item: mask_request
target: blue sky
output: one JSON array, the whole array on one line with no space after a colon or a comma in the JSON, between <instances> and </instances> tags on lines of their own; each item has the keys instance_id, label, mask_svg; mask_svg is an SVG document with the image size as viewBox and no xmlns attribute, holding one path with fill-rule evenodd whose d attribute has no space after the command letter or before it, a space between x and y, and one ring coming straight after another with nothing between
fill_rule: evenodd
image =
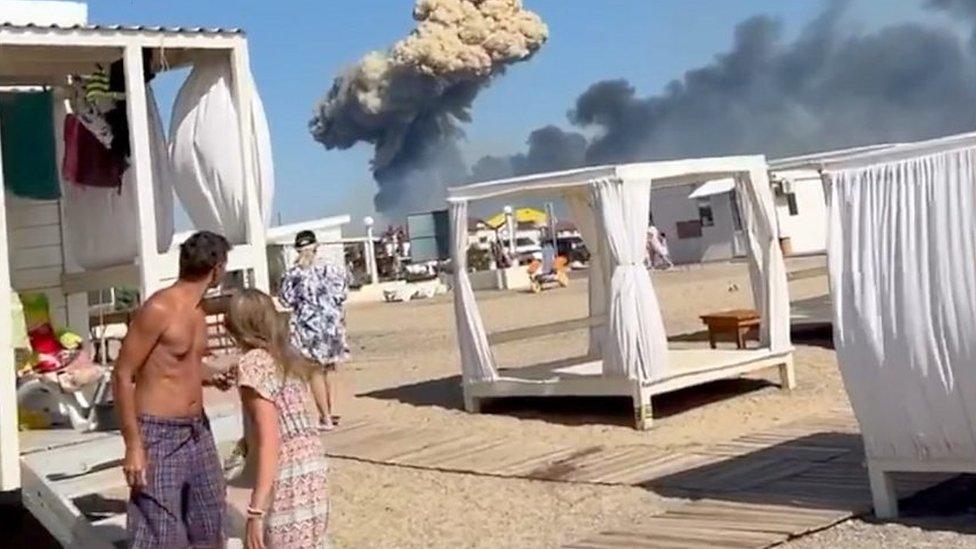
<instances>
[{"instance_id":1,"label":"blue sky","mask_svg":"<svg viewBox=\"0 0 976 549\"><path fill-rule=\"evenodd\" d=\"M258 2L219 0L93 0L89 2L89 20L94 23L186 25L241 27L247 31L252 66L271 124L277 183L275 210L285 223L345 213L358 217L371 212L374 188L367 165L372 151L365 145L346 151L327 151L312 139L306 127L316 101L325 93L336 73L372 49L383 49L414 28L411 16L413 0L333 0ZM782 19L789 39L824 7L819 0L526 0L526 6L539 14L550 27L550 40L532 60L514 67L484 91L475 104L463 152L472 160L489 153L500 154L520 151L530 130L549 123L566 126L566 112L577 96L596 80L626 77L642 95L655 93L686 70L705 64L730 46L734 24L754 14L766 14ZM851 0L850 24L867 30L898 22L928 20L938 24L951 24L945 17L921 9L922 0ZM155 83L165 118L183 75L175 75Z\"/></svg>"}]
</instances>

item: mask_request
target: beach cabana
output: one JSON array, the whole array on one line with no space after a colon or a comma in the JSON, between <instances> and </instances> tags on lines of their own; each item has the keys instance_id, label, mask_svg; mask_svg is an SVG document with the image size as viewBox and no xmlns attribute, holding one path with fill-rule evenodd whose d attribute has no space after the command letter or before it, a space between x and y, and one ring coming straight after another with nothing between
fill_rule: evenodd
<instances>
[{"instance_id":1,"label":"beach cabana","mask_svg":"<svg viewBox=\"0 0 976 549\"><path fill-rule=\"evenodd\" d=\"M829 214L828 266L833 307L834 340L843 381L862 433L876 515L887 518L897 516L897 498L891 478L892 472L976 472L976 289L976 134L967 134L814 158L797 167L820 170L827 191Z\"/></svg>"},{"instance_id":2,"label":"beach cabana","mask_svg":"<svg viewBox=\"0 0 976 549\"><path fill-rule=\"evenodd\" d=\"M176 278L179 251L173 239L174 194L182 200L195 228L222 231L233 241L227 270L241 273L237 279L250 286L268 290L265 227L271 189L267 126L250 73L246 39L239 30L88 25L82 19L75 24L5 23L0 18L0 106L17 105L24 93L36 94L26 104L48 103L41 109L0 110L3 172L4 193L0 193L0 310L0 352L0 491L21 489L24 504L63 545L71 547L112 547L124 533L124 515L91 518L76 503L88 495L123 485L117 464L123 454L121 437L115 432L82 432L69 429L18 430L11 306L13 292L43 293L50 303L52 323L88 333L88 292L119 286L134 289L144 298ZM115 102L112 148L123 143L128 155L118 188L90 185L91 169L71 164L93 158L85 153L64 161L66 144L80 145L62 132L80 132L73 85L82 77L103 72L110 96ZM150 82L153 74L179 68L193 68L176 102L169 140L164 136ZM239 436L242 424L232 396L218 405L208 399L208 411L218 440ZM44 196L23 196L36 191L41 180L25 176L25 163L46 176ZM36 123L21 125L14 135L24 140L7 139L24 112L36 117ZM55 3L39 3L34 13L43 21ZM26 145L37 154L12 154ZM66 181L68 170L86 180ZM91 86L83 96L107 91ZM36 166L43 157L49 165Z\"/></svg>"},{"instance_id":3,"label":"beach cabana","mask_svg":"<svg viewBox=\"0 0 976 549\"><path fill-rule=\"evenodd\" d=\"M455 309L465 407L470 412L479 412L484 399L521 396L624 396L632 398L638 429L651 427L651 396L771 367L779 367L783 386L792 389L794 382L786 270L778 242L773 201L768 182L766 160L761 156L735 157L667 161L597 167L520 177L453 188L447 192L452 222ZM756 306L761 315L759 350L668 349L667 337L650 275L643 263L652 189L732 177L741 196L749 250L749 266ZM468 274L466 262L468 209L473 202L517 198L563 198L592 255L589 273L589 316L557 327L535 327L490 336L486 332ZM513 369L499 368L491 345L518 339L527 333L537 335L584 327L589 327L588 354L577 359Z\"/></svg>"}]
</instances>

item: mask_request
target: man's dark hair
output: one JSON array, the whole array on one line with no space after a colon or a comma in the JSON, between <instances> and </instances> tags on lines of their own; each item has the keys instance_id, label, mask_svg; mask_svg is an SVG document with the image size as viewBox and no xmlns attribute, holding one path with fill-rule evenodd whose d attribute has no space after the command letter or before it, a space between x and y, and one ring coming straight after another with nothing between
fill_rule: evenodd
<instances>
[{"instance_id":1,"label":"man's dark hair","mask_svg":"<svg viewBox=\"0 0 976 549\"><path fill-rule=\"evenodd\" d=\"M208 231L201 231L194 234L180 246L179 277L185 280L198 280L210 274L219 264L226 263L231 246L225 237Z\"/></svg>"}]
</instances>

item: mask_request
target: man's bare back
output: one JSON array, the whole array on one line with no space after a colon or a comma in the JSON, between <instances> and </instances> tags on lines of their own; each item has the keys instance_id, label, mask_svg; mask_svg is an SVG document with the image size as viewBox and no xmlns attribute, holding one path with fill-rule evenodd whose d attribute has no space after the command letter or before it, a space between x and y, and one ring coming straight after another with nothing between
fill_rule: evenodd
<instances>
[{"instance_id":1,"label":"man's bare back","mask_svg":"<svg viewBox=\"0 0 976 549\"><path fill-rule=\"evenodd\" d=\"M160 333L159 338L147 357L135 380L136 409L138 413L159 417L198 417L203 411L202 399L203 357L206 351L206 325L204 313L199 304L199 297L193 295L178 286L174 286L155 294L143 307L156 309L152 317L165 319L166 324Z\"/></svg>"}]
</instances>

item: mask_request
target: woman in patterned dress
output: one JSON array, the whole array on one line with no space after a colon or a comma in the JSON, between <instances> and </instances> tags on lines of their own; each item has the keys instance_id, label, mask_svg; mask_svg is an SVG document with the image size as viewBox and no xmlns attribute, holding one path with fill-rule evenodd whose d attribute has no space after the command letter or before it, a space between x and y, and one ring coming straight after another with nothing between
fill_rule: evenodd
<instances>
[{"instance_id":1,"label":"woman in patterned dress","mask_svg":"<svg viewBox=\"0 0 976 549\"><path fill-rule=\"evenodd\" d=\"M343 307L347 296L348 289L347 278L343 268L333 265L317 265L315 261L318 244L314 232L302 231L297 235L295 245L299 255L295 263L284 275L280 285L279 300L291 310L290 322L291 342L306 358L319 366L313 371L310 381L313 396L320 414L319 428L323 430L331 430L339 418L336 409L337 378L335 374L336 364L348 358L348 351Z\"/></svg>"},{"instance_id":2,"label":"woman in patterned dress","mask_svg":"<svg viewBox=\"0 0 976 549\"><path fill-rule=\"evenodd\" d=\"M308 363L290 346L287 328L279 316L271 297L257 290L245 290L231 298L226 319L226 327L244 354L239 361L236 377L247 419L252 427L253 439L248 441L249 452L257 458L254 485L247 513L245 546L249 549L318 549L327 546L326 535L329 510L327 495L327 464L318 431L308 410L307 380L310 370Z\"/></svg>"}]
</instances>

